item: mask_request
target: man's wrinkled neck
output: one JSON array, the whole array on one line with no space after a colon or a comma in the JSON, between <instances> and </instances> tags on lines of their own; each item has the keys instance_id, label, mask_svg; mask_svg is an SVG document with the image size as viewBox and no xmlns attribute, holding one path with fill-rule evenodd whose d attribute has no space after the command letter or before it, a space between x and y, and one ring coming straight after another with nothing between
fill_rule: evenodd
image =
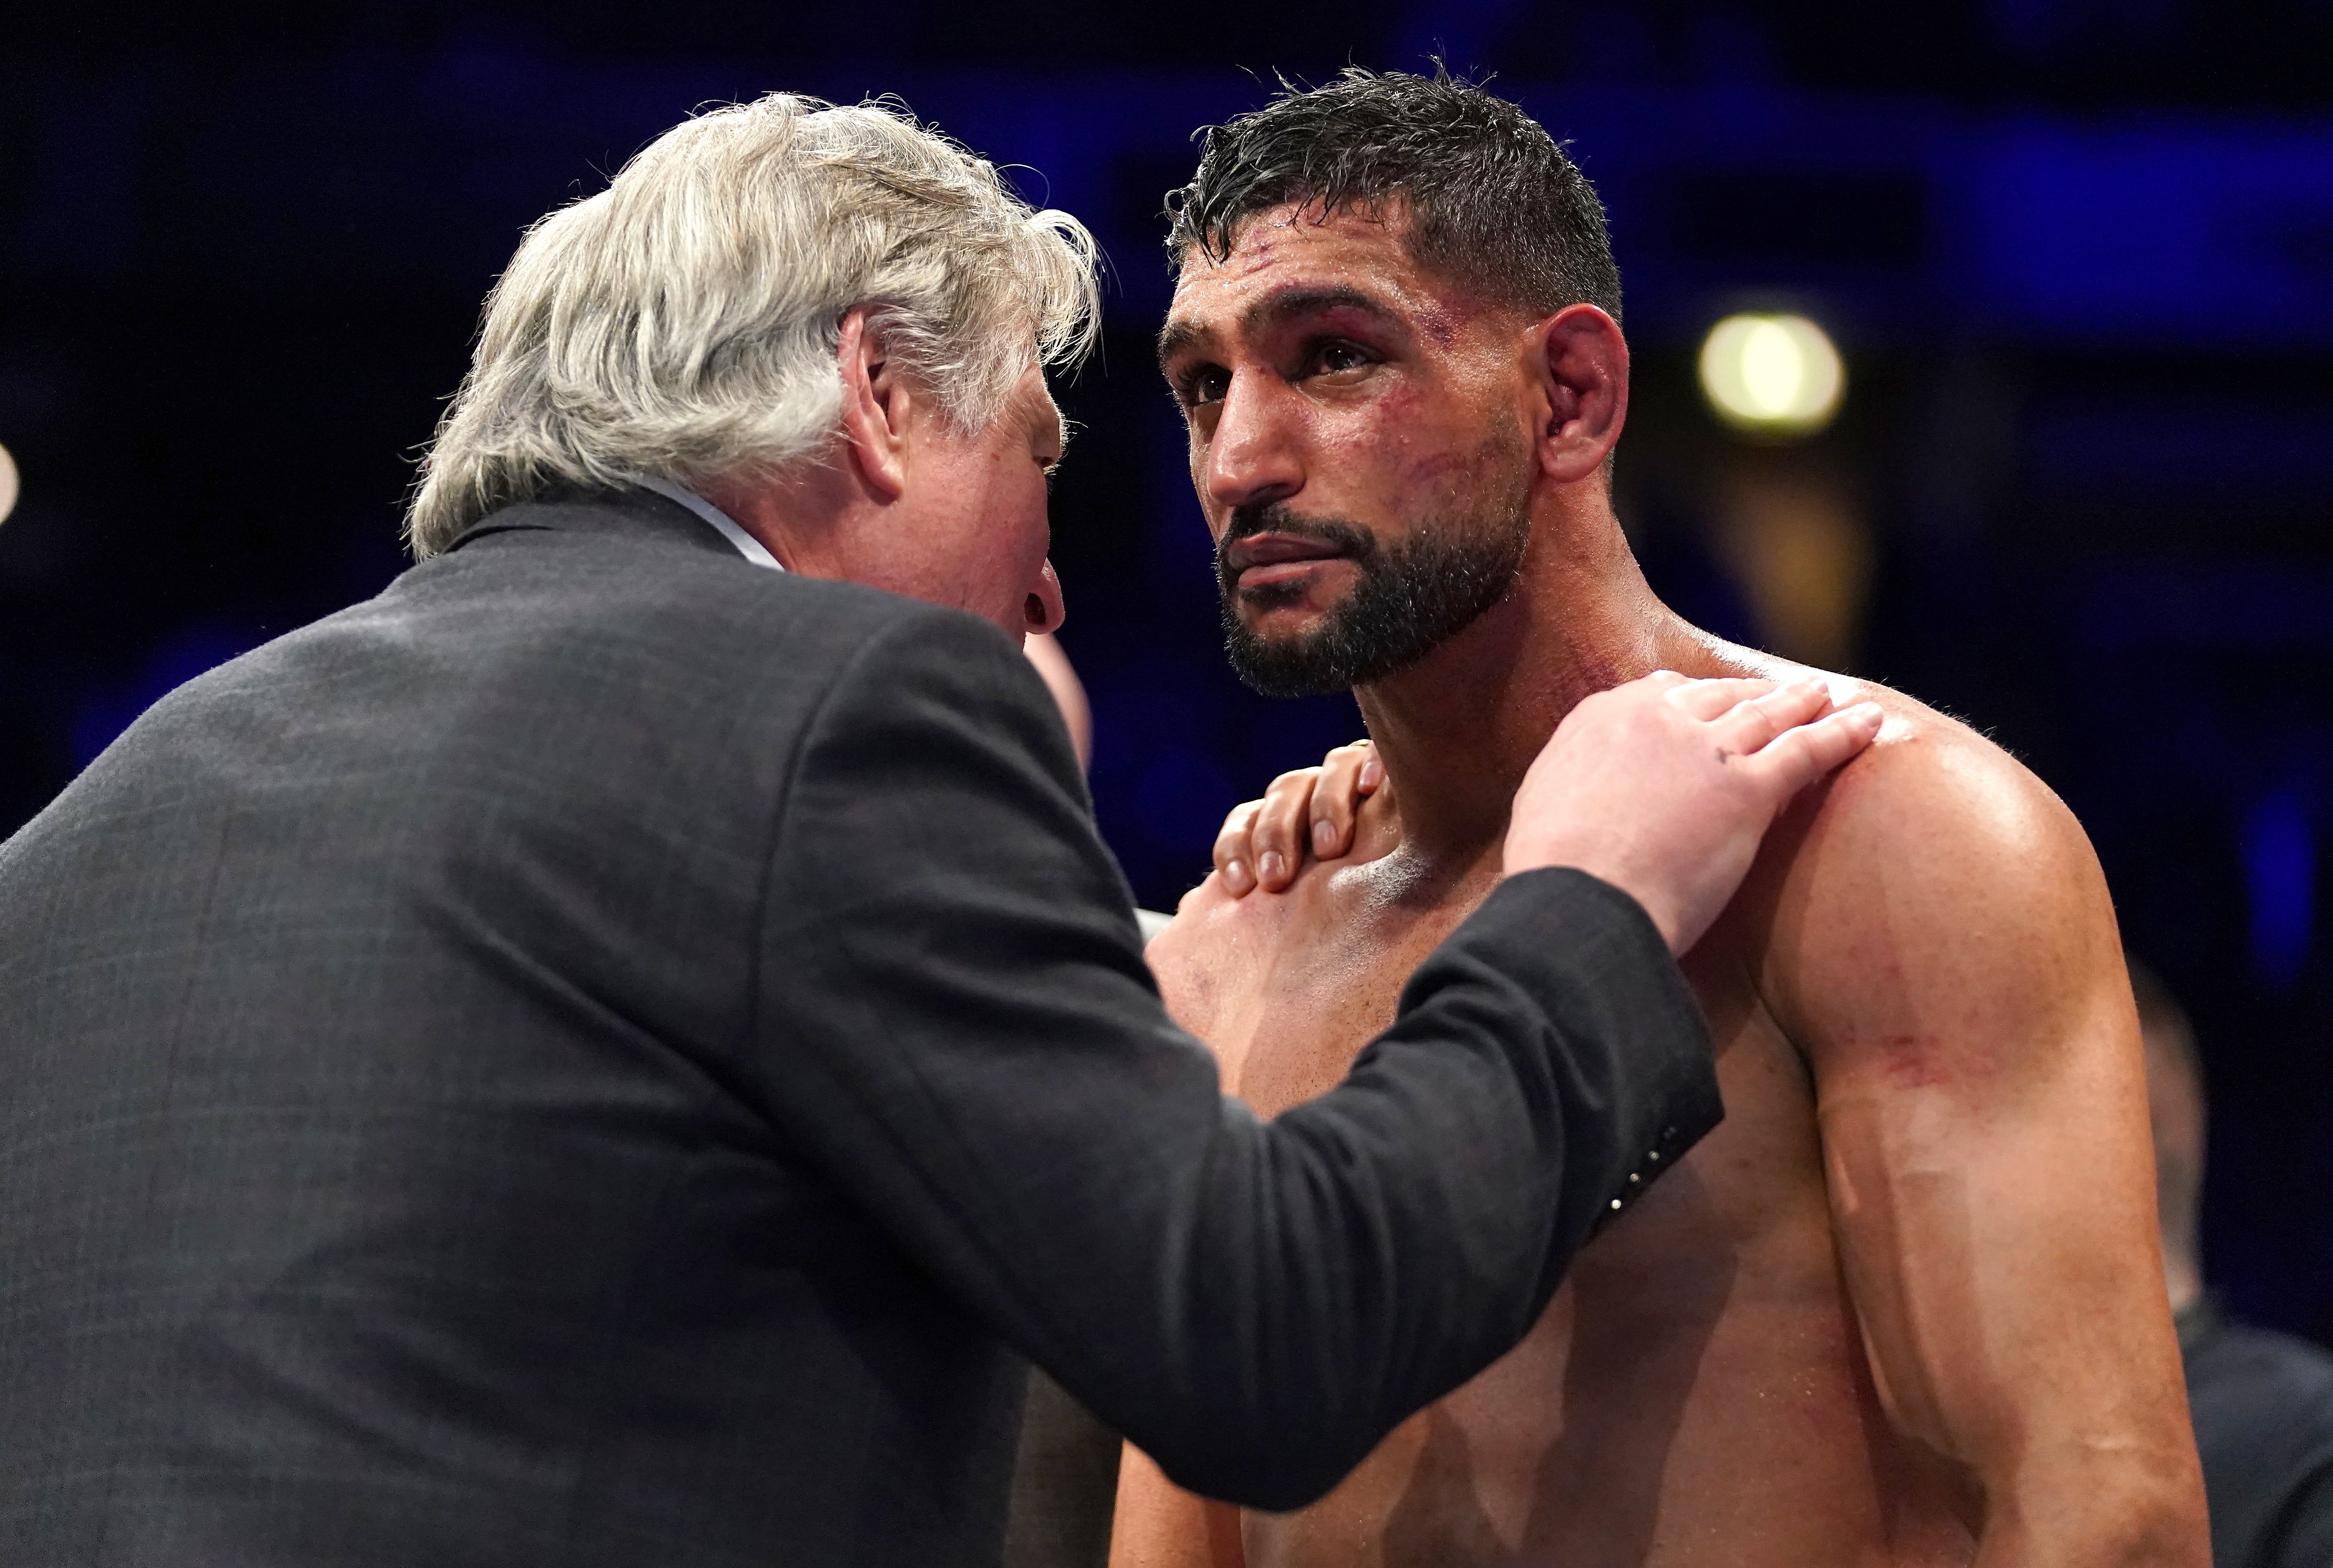
<instances>
[{"instance_id":1,"label":"man's wrinkled neck","mask_svg":"<svg viewBox=\"0 0 2333 1568\"><path fill-rule=\"evenodd\" d=\"M847 578L850 545L856 535L868 531L883 506L854 475L846 454L831 446L827 451L792 464L782 472L750 474L737 482L708 487L707 494L792 571L805 577Z\"/></svg>"},{"instance_id":2,"label":"man's wrinkled neck","mask_svg":"<svg viewBox=\"0 0 2333 1568\"><path fill-rule=\"evenodd\" d=\"M1715 674L1705 641L1653 597L1607 503L1599 494L1590 505L1539 516L1515 586L1501 603L1415 665L1356 691L1365 722L1388 772L1403 825L1404 849L1435 876L1461 876L1501 850L1514 791L1562 717L1587 696L1665 667Z\"/></svg>"}]
</instances>

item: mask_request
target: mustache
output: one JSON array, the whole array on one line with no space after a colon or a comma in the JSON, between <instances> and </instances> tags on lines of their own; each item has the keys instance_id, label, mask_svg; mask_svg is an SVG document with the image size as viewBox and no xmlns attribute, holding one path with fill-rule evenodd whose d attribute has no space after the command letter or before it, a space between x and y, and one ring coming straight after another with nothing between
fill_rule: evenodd
<instances>
[{"instance_id":1,"label":"mustache","mask_svg":"<svg viewBox=\"0 0 2333 1568\"><path fill-rule=\"evenodd\" d=\"M1273 533L1311 540L1329 546L1359 563L1366 563L1378 551L1378 541L1374 534L1354 523L1335 518L1309 519L1294 512L1279 502L1234 509L1215 552L1218 578L1228 588L1233 579L1226 561L1230 549L1240 541L1262 533Z\"/></svg>"}]
</instances>

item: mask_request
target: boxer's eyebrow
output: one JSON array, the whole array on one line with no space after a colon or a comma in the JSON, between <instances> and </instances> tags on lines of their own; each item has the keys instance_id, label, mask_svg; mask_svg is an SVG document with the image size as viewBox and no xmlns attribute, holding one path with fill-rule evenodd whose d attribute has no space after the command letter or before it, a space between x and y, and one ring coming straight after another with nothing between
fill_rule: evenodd
<instances>
[{"instance_id":1,"label":"boxer's eyebrow","mask_svg":"<svg viewBox=\"0 0 2333 1568\"><path fill-rule=\"evenodd\" d=\"M1242 330L1252 332L1306 316L1342 310L1356 311L1391 324L1398 321L1397 313L1378 298L1353 287L1292 284L1270 292L1241 312Z\"/></svg>"},{"instance_id":2,"label":"boxer's eyebrow","mask_svg":"<svg viewBox=\"0 0 2333 1568\"><path fill-rule=\"evenodd\" d=\"M1185 349L1212 336L1209 330L1187 320L1169 321L1161 330L1157 344L1157 359L1163 369L1170 359Z\"/></svg>"},{"instance_id":3,"label":"boxer's eyebrow","mask_svg":"<svg viewBox=\"0 0 2333 1568\"><path fill-rule=\"evenodd\" d=\"M1241 311L1238 323L1243 333L1252 333L1309 315L1345 309L1359 311L1387 324L1399 325L1399 313L1378 298L1351 286L1291 283L1267 292ZM1157 339L1157 353L1162 368L1179 352L1215 337L1212 328L1186 319L1168 321Z\"/></svg>"}]
</instances>

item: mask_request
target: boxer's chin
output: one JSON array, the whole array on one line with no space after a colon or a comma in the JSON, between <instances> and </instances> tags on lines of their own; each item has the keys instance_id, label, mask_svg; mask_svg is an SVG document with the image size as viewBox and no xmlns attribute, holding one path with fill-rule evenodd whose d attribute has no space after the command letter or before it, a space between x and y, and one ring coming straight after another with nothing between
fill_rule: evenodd
<instances>
[{"instance_id":1,"label":"boxer's chin","mask_svg":"<svg viewBox=\"0 0 2333 1568\"><path fill-rule=\"evenodd\" d=\"M1518 579L1529 523L1520 512L1480 534L1453 538L1438 531L1414 538L1404 547L1363 563L1358 581L1323 609L1307 614L1290 595L1234 590L1223 600L1226 655L1242 682L1269 697L1300 697L1344 690L1385 679L1413 664L1473 623L1505 597Z\"/></svg>"},{"instance_id":2,"label":"boxer's chin","mask_svg":"<svg viewBox=\"0 0 2333 1568\"><path fill-rule=\"evenodd\" d=\"M1412 607L1401 596L1357 591L1301 627L1274 627L1291 617L1268 615L1260 628L1234 611L1225 617L1226 652L1239 679L1263 695L1278 698L1303 697L1346 690L1388 677L1419 660L1488 607L1487 602L1458 616L1413 619L1404 613Z\"/></svg>"},{"instance_id":3,"label":"boxer's chin","mask_svg":"<svg viewBox=\"0 0 2333 1568\"><path fill-rule=\"evenodd\" d=\"M1326 618L1306 629L1275 633L1261 632L1248 625L1235 611L1225 615L1225 651L1240 681L1264 696L1279 698L1300 697L1334 692L1354 684L1331 642Z\"/></svg>"}]
</instances>

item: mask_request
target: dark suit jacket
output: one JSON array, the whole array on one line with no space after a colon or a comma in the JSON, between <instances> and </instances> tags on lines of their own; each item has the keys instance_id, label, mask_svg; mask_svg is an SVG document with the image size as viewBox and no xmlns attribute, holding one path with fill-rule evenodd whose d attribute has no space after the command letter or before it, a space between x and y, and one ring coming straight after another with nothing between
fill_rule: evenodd
<instances>
[{"instance_id":1,"label":"dark suit jacket","mask_svg":"<svg viewBox=\"0 0 2333 1568\"><path fill-rule=\"evenodd\" d=\"M2179 1314L2177 1321L2193 1421L2207 1494L2214 1568L2323 1568L2333 1562L2333 1357L2315 1344L2231 1320L2208 1295Z\"/></svg>"},{"instance_id":2,"label":"dark suit jacket","mask_svg":"<svg viewBox=\"0 0 2333 1568\"><path fill-rule=\"evenodd\" d=\"M941 1565L994 1560L1024 1354L1195 1488L1277 1508L1320 1493L1393 1423L1508 1348L1647 1152L1686 1144L1718 1114L1701 1022L1648 921L1626 896L1574 872L1513 880L1416 976L1400 1020L1338 1092L1266 1124L1220 1095L1210 1056L1164 1016L1056 712L1010 641L974 618L869 590L757 569L680 507L638 495L509 508L368 601L222 667L166 698L0 854L0 1563L237 1568Z\"/></svg>"}]
</instances>

